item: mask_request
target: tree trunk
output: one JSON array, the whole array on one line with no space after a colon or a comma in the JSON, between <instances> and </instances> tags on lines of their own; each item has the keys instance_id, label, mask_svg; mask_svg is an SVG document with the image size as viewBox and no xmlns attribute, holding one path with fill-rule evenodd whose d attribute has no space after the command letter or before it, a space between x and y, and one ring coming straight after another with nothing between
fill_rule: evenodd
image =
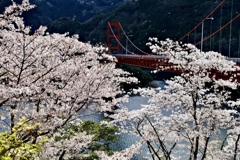
<instances>
[{"instance_id":1,"label":"tree trunk","mask_svg":"<svg viewBox=\"0 0 240 160\"><path fill-rule=\"evenodd\" d=\"M195 131L199 132L199 128L198 124L199 125L197 121L197 106L196 101L193 97L194 97L192 94L193 101L194 112L193 116L195 125ZM198 134L196 138L195 136L195 140L194 143L195 143L193 155L193 160L197 160L199 145L199 138L200 138Z\"/></svg>"},{"instance_id":2,"label":"tree trunk","mask_svg":"<svg viewBox=\"0 0 240 160\"><path fill-rule=\"evenodd\" d=\"M224 145L228 137L228 134L223 141L222 145L221 146L221 150L223 150Z\"/></svg>"},{"instance_id":3,"label":"tree trunk","mask_svg":"<svg viewBox=\"0 0 240 160\"><path fill-rule=\"evenodd\" d=\"M199 143L199 136L197 136L196 138L195 145L194 153L193 157L194 155L193 159L196 160L197 160L198 153Z\"/></svg>"},{"instance_id":4,"label":"tree trunk","mask_svg":"<svg viewBox=\"0 0 240 160\"><path fill-rule=\"evenodd\" d=\"M192 160L193 151L194 147L193 149L193 144L191 142L191 147L189 160ZM191 141L193 141L192 139Z\"/></svg>"},{"instance_id":5,"label":"tree trunk","mask_svg":"<svg viewBox=\"0 0 240 160\"><path fill-rule=\"evenodd\" d=\"M12 133L12 130L15 124L14 125L14 121L15 117L13 113L10 113L10 129ZM15 106L11 106L11 111L15 109L17 107Z\"/></svg>"},{"instance_id":6,"label":"tree trunk","mask_svg":"<svg viewBox=\"0 0 240 160\"><path fill-rule=\"evenodd\" d=\"M59 160L63 160L63 158L66 152L66 150L63 150L59 158Z\"/></svg>"},{"instance_id":7,"label":"tree trunk","mask_svg":"<svg viewBox=\"0 0 240 160\"><path fill-rule=\"evenodd\" d=\"M234 157L234 160L237 160L237 153L238 147L238 143L240 140L240 134L238 134L238 137L235 143Z\"/></svg>"},{"instance_id":8,"label":"tree trunk","mask_svg":"<svg viewBox=\"0 0 240 160\"><path fill-rule=\"evenodd\" d=\"M204 145L204 150L203 154L202 159L203 160L206 158L206 154L208 145L210 138L211 137L207 137L206 140L205 147Z\"/></svg>"}]
</instances>

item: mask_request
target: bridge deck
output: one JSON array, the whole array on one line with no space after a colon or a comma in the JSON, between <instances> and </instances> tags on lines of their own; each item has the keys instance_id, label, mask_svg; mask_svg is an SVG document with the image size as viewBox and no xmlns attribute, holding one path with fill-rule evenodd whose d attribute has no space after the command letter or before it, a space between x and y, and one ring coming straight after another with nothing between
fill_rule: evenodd
<instances>
[{"instance_id":1,"label":"bridge deck","mask_svg":"<svg viewBox=\"0 0 240 160\"><path fill-rule=\"evenodd\" d=\"M181 71L173 69L173 64L169 63L168 60L167 56L151 55L132 55L120 54L116 54L112 56L114 56L118 59L118 63L122 64L131 65L139 67L152 69L154 70L161 67L164 68L165 71L177 73L181 73ZM211 71L214 76L215 73L216 78L225 79L229 79L232 73L231 73L227 75L223 75L217 71L213 71L213 70ZM240 58L225 58L232 61L233 61L237 63L237 65L240 65ZM239 83L240 81L240 75L238 72L236 78Z\"/></svg>"},{"instance_id":2,"label":"bridge deck","mask_svg":"<svg viewBox=\"0 0 240 160\"><path fill-rule=\"evenodd\" d=\"M113 54L113 56L114 56L118 59L118 63L127 64L136 66L146 68L155 69L159 66L167 67L173 65L171 64L166 60L168 59L167 56L159 55L145 55L127 54ZM240 58L227 58L225 59L230 60L237 63L238 64L240 64Z\"/></svg>"},{"instance_id":3,"label":"bridge deck","mask_svg":"<svg viewBox=\"0 0 240 160\"><path fill-rule=\"evenodd\" d=\"M150 55L135 55L117 54L112 55L114 56L118 59L118 63L130 65L146 68L153 69L157 69L158 66L170 66L172 65L168 63L167 58L166 56Z\"/></svg>"}]
</instances>

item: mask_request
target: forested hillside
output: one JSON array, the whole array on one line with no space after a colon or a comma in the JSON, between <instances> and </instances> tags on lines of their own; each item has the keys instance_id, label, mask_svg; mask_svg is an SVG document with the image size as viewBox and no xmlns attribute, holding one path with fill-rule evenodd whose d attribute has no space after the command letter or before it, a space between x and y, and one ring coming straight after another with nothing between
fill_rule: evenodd
<instances>
[{"instance_id":1,"label":"forested hillside","mask_svg":"<svg viewBox=\"0 0 240 160\"><path fill-rule=\"evenodd\" d=\"M146 51L149 51L145 44L147 42L148 38L153 36L163 40L167 38L178 40L195 26L213 10L223 0L197 0L195 1L183 0L101 0L86 1L80 0L32 0L30 1L38 6L24 15L27 24L35 28L41 25L44 25L48 26L50 32L57 32L61 33L68 32L72 34L76 33L80 35L81 40L86 41L90 41L94 44L100 42L105 44L107 22L120 22L127 34L132 35L130 38L135 44ZM217 10L212 16L213 20L207 20L204 25L204 37L215 31L230 21L232 13L232 17L234 17L240 13L240 0L226 0L223 6ZM216 51L219 51L227 55L228 53L229 37L229 26L221 32L222 36L218 34L209 42L204 43L204 49L207 50L212 49ZM232 55L237 56L238 52L240 20L235 20L232 26L232 39L231 43ZM184 40L185 42L195 43L201 41L201 26L199 26L196 31ZM10 0L2 0L0 4L1 11L7 5L11 3Z\"/></svg>"},{"instance_id":2,"label":"forested hillside","mask_svg":"<svg viewBox=\"0 0 240 160\"><path fill-rule=\"evenodd\" d=\"M196 25L212 11L222 0L198 0L194 1L184 0L140 0L137 2L131 2L120 7L109 14L100 15L86 22L81 25L81 30L85 31L87 39L97 42L100 41L104 41L106 31L106 25L108 21L113 22L120 22L127 34L134 35L130 38L134 41L134 43L143 49L147 50L148 48L144 45L149 37L153 36L163 40L166 38L170 38L177 41ZM213 15L212 26L211 24L211 20L206 20L204 30L204 35L206 36L220 28L220 22L221 20L222 26L231 20L231 0L226 0L222 8L222 17L221 14L221 6ZM237 51L240 20L235 20L232 26L232 49L236 57ZM221 43L222 47L221 52L227 54L229 37L229 25L222 33ZM191 34L189 38L191 43L200 41L201 35L201 26L199 26L195 33ZM236 0L233 0L232 15L234 17L239 14L240 8L240 1ZM219 46L219 35L216 35L212 42L212 49L218 52ZM209 42L206 42L204 48L209 50ZM189 41L186 38L185 42Z\"/></svg>"},{"instance_id":3,"label":"forested hillside","mask_svg":"<svg viewBox=\"0 0 240 160\"><path fill-rule=\"evenodd\" d=\"M79 0L30 0L30 3L35 4L36 6L37 7L24 14L25 19L27 24L33 26L31 27L36 28L41 25L49 25L54 21L58 19L63 17L68 18L72 20L76 20L78 22L83 22L102 12L110 11L123 3L123 0L93 0L89 1ZM1 13L3 11L5 6L9 6L11 4L11 0L1 0L0 3L0 9ZM20 3L23 1L21 0L14 0L15 2Z\"/></svg>"}]
</instances>

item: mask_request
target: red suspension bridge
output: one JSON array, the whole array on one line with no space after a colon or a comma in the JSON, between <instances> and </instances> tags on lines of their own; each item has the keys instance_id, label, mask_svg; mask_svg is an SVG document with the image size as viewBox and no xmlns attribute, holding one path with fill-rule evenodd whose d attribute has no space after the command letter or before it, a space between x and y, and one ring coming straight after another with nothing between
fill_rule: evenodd
<instances>
[{"instance_id":1,"label":"red suspension bridge","mask_svg":"<svg viewBox=\"0 0 240 160\"><path fill-rule=\"evenodd\" d=\"M227 22L223 21L223 9L222 9L224 5L227 0L223 0L198 24L194 27L182 37L178 40L187 43L191 43L195 45L201 49L201 51L212 50L217 51L221 53L222 49L222 43L221 38L224 36L229 37L228 54L228 59L240 63L240 31L239 29L238 47L235 46L233 51L233 41L236 41L236 37L234 40L232 35L235 34L235 38L237 33L232 33L232 24L238 25L240 13L233 11L234 2L235 1L231 0L231 15ZM127 35L120 23L121 22L116 22L112 23L108 22L107 27L107 39L106 44L108 48L108 53L114 55L118 59L118 63L131 65L146 68L155 69L159 66L164 66L162 67L167 68L172 65L169 64L166 57L151 54L144 51L139 48L131 41L130 36L132 35ZM205 22L208 20L211 20L210 32L207 35L204 29L206 26ZM217 35L219 40L218 45L218 50L214 49L217 47L212 44L215 43L214 39ZM212 26L213 20L220 23L219 27L215 29ZM229 30L228 35L223 35L223 30ZM208 47L204 48L204 44L208 43ZM201 32L200 37L197 33L197 30ZM234 52L235 56L231 56L231 52ZM125 44L121 41L124 40Z\"/></svg>"},{"instance_id":2,"label":"red suspension bridge","mask_svg":"<svg viewBox=\"0 0 240 160\"><path fill-rule=\"evenodd\" d=\"M139 67L147 68L152 69L157 69L159 65L160 66L169 66L172 64L170 64L166 61L166 57L162 56L155 55L147 53L136 46L130 39L124 30L119 22L115 22L113 23L108 22L107 29L107 40L108 54L112 54L113 55L118 59L118 63L136 66ZM129 50L128 49L128 45L124 46L120 41L121 33L123 33L127 40L125 41L130 43L134 48L134 52ZM115 33L114 31L115 28ZM125 54L122 53L124 52Z\"/></svg>"}]
</instances>

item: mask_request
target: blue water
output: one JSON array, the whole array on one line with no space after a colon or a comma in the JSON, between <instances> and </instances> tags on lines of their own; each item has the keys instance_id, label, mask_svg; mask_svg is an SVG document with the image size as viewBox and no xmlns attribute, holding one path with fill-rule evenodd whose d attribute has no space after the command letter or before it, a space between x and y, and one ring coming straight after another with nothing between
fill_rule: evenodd
<instances>
[{"instance_id":1,"label":"blue water","mask_svg":"<svg viewBox=\"0 0 240 160\"><path fill-rule=\"evenodd\" d=\"M122 133L124 134L120 134L118 138L118 141L110 146L115 150L120 151L130 146L138 141L139 139L140 138L135 135L130 134L126 133ZM129 102L123 104L129 109L127 110L131 110L140 109L142 104L144 104L143 105L148 103L148 98L139 96L130 96L129 98ZM134 160L145 160L150 158L146 158L146 157L148 153L148 149L146 145L143 145L141 149L142 150L141 154L137 155L136 155L131 159ZM215 139L224 139L225 135L226 135L226 131L222 131L220 135L216 136ZM158 83L159 87L164 88L165 84L166 85L164 81L155 81ZM184 157L188 154L185 153L189 151L183 151L182 154L178 153L177 155ZM167 112L163 112L164 115L167 116L171 113Z\"/></svg>"},{"instance_id":2,"label":"blue water","mask_svg":"<svg viewBox=\"0 0 240 160\"><path fill-rule=\"evenodd\" d=\"M126 133L119 134L118 141L111 146L114 150L120 151L131 146L132 144L136 143L139 139L140 138L135 135L134 135ZM141 108L141 104L147 104L148 100L148 98L139 96L131 96L130 98L129 96L129 101L128 103L124 103L129 110L139 109ZM145 156L147 152L147 148L146 146L142 146L141 151L142 149L142 154L136 155L131 159L134 160L143 160L144 158L144 154Z\"/></svg>"},{"instance_id":3,"label":"blue water","mask_svg":"<svg viewBox=\"0 0 240 160\"><path fill-rule=\"evenodd\" d=\"M126 133L122 133L124 134L120 134L118 138L118 141L110 146L115 150L120 151L130 146L138 141L139 139L140 138L135 135L130 134ZM140 109L141 107L141 105L147 104L149 98L145 97L137 96L130 96L129 98L129 102L123 104L131 111L132 110ZM134 160L145 160L148 158L144 158L148 152L147 146L145 145L143 145L141 149L141 154L137 155L136 155L131 159ZM165 84L166 85L164 81L156 81L159 87L164 88Z\"/></svg>"}]
</instances>

